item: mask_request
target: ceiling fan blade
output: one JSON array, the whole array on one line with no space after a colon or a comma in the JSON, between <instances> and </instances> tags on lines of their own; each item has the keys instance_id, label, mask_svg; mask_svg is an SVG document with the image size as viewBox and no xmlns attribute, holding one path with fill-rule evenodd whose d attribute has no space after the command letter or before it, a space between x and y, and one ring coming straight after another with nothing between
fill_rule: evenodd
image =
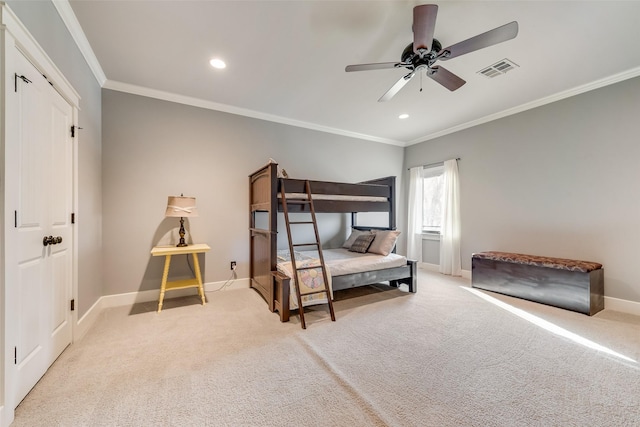
<instances>
[{"instance_id":1,"label":"ceiling fan blade","mask_svg":"<svg viewBox=\"0 0 640 427\"><path fill-rule=\"evenodd\" d=\"M413 8L413 30L414 36L413 47L413 51L421 57L426 53L430 52L433 39L434 32L438 9L438 5L420 5Z\"/></svg>"},{"instance_id":2,"label":"ceiling fan blade","mask_svg":"<svg viewBox=\"0 0 640 427\"><path fill-rule=\"evenodd\" d=\"M412 79L415 74L415 71L412 72L402 77L377 101L380 102L384 102L390 100L397 93Z\"/></svg>"},{"instance_id":3,"label":"ceiling fan blade","mask_svg":"<svg viewBox=\"0 0 640 427\"><path fill-rule=\"evenodd\" d=\"M455 91L467 82L451 72L440 66L434 66L427 72L427 76L439 83L443 86L451 91Z\"/></svg>"},{"instance_id":4,"label":"ceiling fan blade","mask_svg":"<svg viewBox=\"0 0 640 427\"><path fill-rule=\"evenodd\" d=\"M350 65L346 66L345 70L346 72L361 71L381 69L398 68L410 65L412 64L407 64L400 62L387 62L385 63L376 63L364 64Z\"/></svg>"},{"instance_id":5,"label":"ceiling fan blade","mask_svg":"<svg viewBox=\"0 0 640 427\"><path fill-rule=\"evenodd\" d=\"M449 52L438 59L445 60L450 59L484 48L512 39L516 37L518 33L518 23L514 21L509 23L455 44L442 50L441 52L447 51Z\"/></svg>"}]
</instances>

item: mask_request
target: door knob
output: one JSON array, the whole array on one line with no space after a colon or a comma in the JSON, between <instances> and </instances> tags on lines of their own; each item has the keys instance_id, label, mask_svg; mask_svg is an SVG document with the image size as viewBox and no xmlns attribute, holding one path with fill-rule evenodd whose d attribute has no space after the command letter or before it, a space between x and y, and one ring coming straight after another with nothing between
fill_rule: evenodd
<instances>
[{"instance_id":1,"label":"door knob","mask_svg":"<svg viewBox=\"0 0 640 427\"><path fill-rule=\"evenodd\" d=\"M63 240L61 236L55 236L57 237L49 236L45 236L43 239L43 245L45 246L50 245L54 245L60 243L62 243Z\"/></svg>"}]
</instances>

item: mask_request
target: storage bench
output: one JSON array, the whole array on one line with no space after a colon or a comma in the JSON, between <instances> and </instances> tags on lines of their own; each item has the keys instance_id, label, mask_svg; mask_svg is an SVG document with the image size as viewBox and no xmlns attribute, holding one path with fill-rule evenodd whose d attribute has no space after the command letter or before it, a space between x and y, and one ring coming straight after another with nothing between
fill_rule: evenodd
<instances>
[{"instance_id":1,"label":"storage bench","mask_svg":"<svg viewBox=\"0 0 640 427\"><path fill-rule=\"evenodd\" d=\"M545 304L582 313L592 315L604 309L604 280L602 264L593 262L492 251L472 254L472 287L486 290Z\"/></svg>"}]
</instances>

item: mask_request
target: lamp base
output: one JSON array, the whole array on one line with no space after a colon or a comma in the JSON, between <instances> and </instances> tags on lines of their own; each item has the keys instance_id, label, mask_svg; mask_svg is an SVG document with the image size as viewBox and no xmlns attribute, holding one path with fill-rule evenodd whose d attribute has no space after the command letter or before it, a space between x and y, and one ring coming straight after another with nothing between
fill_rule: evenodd
<instances>
[{"instance_id":1,"label":"lamp base","mask_svg":"<svg viewBox=\"0 0 640 427\"><path fill-rule=\"evenodd\" d=\"M184 219L182 216L180 219L180 227L179 232L180 238L179 243L175 246L178 247L184 247L188 246L184 238L185 234L184 223Z\"/></svg>"}]
</instances>

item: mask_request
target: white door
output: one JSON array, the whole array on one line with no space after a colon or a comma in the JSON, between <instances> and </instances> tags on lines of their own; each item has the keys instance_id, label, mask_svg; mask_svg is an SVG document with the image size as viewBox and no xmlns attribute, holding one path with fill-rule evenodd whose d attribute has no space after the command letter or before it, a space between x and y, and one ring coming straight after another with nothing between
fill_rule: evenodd
<instances>
[{"instance_id":1,"label":"white door","mask_svg":"<svg viewBox=\"0 0 640 427\"><path fill-rule=\"evenodd\" d=\"M15 218L16 266L16 281L6 285L18 287L11 294L16 297L16 342L14 358L17 371L15 402L19 403L72 340L72 328L70 304L72 292L72 252L73 232L71 221L73 186L73 140L71 136L73 109L26 58L19 53L16 65L15 92L18 105L16 115L20 125L18 149L14 150L16 171L15 182L18 188Z\"/></svg>"}]
</instances>

